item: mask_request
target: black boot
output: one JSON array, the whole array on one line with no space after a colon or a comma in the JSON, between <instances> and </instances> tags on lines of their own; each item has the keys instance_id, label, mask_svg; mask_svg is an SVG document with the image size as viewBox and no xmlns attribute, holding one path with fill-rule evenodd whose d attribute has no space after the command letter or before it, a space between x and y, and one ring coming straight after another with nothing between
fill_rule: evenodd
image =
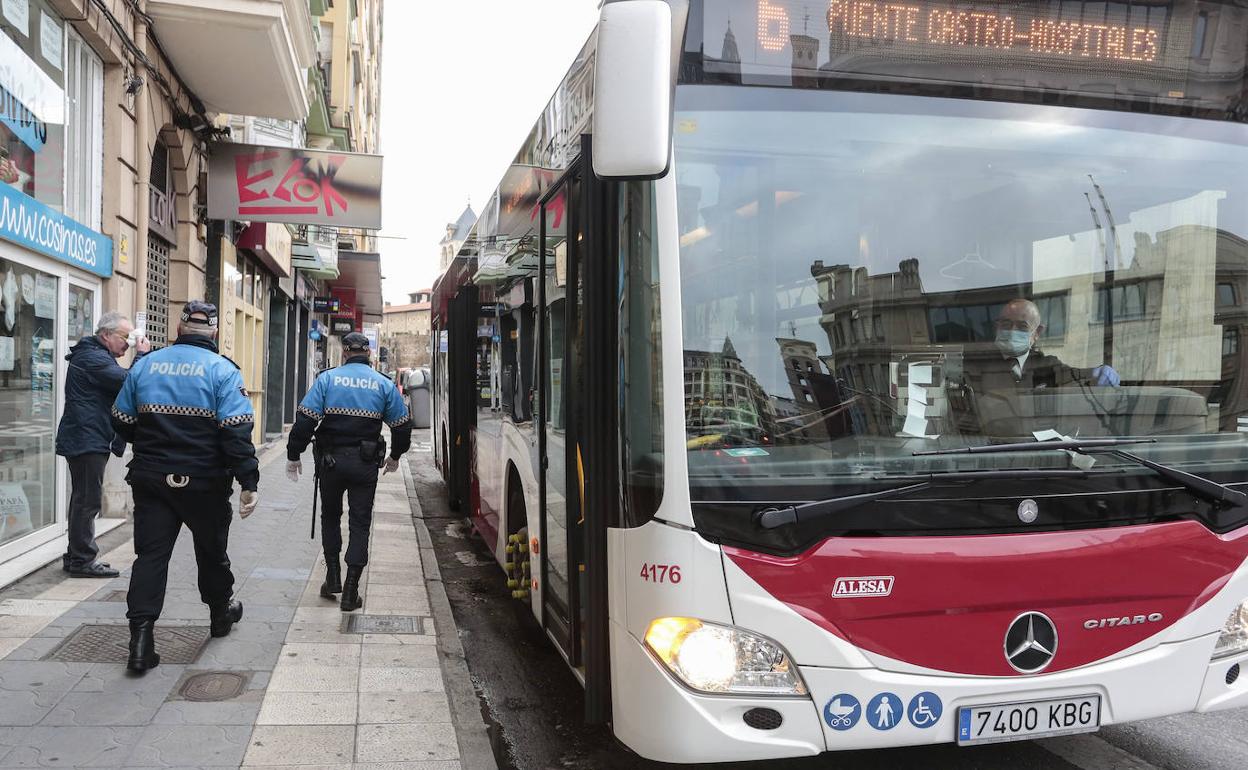
<instances>
[{"instance_id":1,"label":"black boot","mask_svg":"<svg viewBox=\"0 0 1248 770\"><path fill-rule=\"evenodd\" d=\"M243 604L237 600L231 600L224 604L210 607L210 632L212 637L224 637L229 634L233 625L241 620L243 613Z\"/></svg>"},{"instance_id":2,"label":"black boot","mask_svg":"<svg viewBox=\"0 0 1248 770\"><path fill-rule=\"evenodd\" d=\"M364 568L362 566L348 565L346 576L343 585L340 607L343 612L350 612L360 608L363 603L359 593L359 582Z\"/></svg>"},{"instance_id":3,"label":"black boot","mask_svg":"<svg viewBox=\"0 0 1248 770\"><path fill-rule=\"evenodd\" d=\"M127 667L132 672L143 673L159 665L160 657L155 651L154 634L154 620L130 620L130 627L131 634Z\"/></svg>"},{"instance_id":4,"label":"black boot","mask_svg":"<svg viewBox=\"0 0 1248 770\"><path fill-rule=\"evenodd\" d=\"M336 599L335 594L342 593L341 568L337 554L326 554L326 578L320 589L320 595L324 598L332 600Z\"/></svg>"}]
</instances>

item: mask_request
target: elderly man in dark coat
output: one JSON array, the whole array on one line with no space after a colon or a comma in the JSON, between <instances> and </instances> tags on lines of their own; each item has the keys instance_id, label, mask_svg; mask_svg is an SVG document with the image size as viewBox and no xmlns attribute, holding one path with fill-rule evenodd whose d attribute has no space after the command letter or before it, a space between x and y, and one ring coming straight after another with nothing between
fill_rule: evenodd
<instances>
[{"instance_id":1,"label":"elderly man in dark coat","mask_svg":"<svg viewBox=\"0 0 1248 770\"><path fill-rule=\"evenodd\" d=\"M121 455L125 445L115 434L111 421L111 407L127 376L127 371L116 362L129 349L133 326L123 314L112 312L103 315L94 335L85 337L74 346L66 357L68 364L65 409L56 438L56 452L67 459L72 489L69 504L68 547L63 559L63 569L73 577L96 578L115 578L119 573L108 565L96 561L95 519L101 512L103 477L110 452ZM150 350L150 342L140 337L135 346L139 357Z\"/></svg>"}]
</instances>

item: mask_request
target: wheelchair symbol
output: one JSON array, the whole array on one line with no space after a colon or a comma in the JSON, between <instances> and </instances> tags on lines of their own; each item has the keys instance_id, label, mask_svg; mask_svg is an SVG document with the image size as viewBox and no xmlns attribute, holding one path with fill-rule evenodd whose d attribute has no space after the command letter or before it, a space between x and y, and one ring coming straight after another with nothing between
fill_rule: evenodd
<instances>
[{"instance_id":1,"label":"wheelchair symbol","mask_svg":"<svg viewBox=\"0 0 1248 770\"><path fill-rule=\"evenodd\" d=\"M942 714L943 708L940 698L931 692L922 692L912 698L907 709L907 716L912 725L918 728L923 729L930 727L938 722Z\"/></svg>"}]
</instances>

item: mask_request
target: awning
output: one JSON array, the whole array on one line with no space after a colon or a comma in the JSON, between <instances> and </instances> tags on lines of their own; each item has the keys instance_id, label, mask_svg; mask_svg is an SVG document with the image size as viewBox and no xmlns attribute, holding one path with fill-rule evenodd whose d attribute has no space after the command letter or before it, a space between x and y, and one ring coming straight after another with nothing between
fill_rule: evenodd
<instances>
[{"instance_id":1,"label":"awning","mask_svg":"<svg viewBox=\"0 0 1248 770\"><path fill-rule=\"evenodd\" d=\"M149 0L146 13L152 17L154 35L182 78L210 110L223 113L302 121L309 112L307 69L316 62L308 0Z\"/></svg>"},{"instance_id":2,"label":"awning","mask_svg":"<svg viewBox=\"0 0 1248 770\"><path fill-rule=\"evenodd\" d=\"M379 253L348 251L338 251L340 277L330 285L354 288L356 305L363 313L363 321L380 323L383 319L384 308Z\"/></svg>"}]
</instances>

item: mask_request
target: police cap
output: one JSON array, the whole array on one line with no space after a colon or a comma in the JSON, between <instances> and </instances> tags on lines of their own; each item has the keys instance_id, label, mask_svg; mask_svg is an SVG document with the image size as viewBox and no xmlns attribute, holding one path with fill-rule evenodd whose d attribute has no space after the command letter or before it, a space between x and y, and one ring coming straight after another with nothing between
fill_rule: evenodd
<instances>
[{"instance_id":1,"label":"police cap","mask_svg":"<svg viewBox=\"0 0 1248 770\"><path fill-rule=\"evenodd\" d=\"M357 332L350 332L342 338L342 342L345 349L351 351L365 351L369 349L369 340L364 334Z\"/></svg>"},{"instance_id":2,"label":"police cap","mask_svg":"<svg viewBox=\"0 0 1248 770\"><path fill-rule=\"evenodd\" d=\"M193 299L185 304L182 312L181 319L183 323L195 325L214 327L218 326L218 308L213 304Z\"/></svg>"}]
</instances>

